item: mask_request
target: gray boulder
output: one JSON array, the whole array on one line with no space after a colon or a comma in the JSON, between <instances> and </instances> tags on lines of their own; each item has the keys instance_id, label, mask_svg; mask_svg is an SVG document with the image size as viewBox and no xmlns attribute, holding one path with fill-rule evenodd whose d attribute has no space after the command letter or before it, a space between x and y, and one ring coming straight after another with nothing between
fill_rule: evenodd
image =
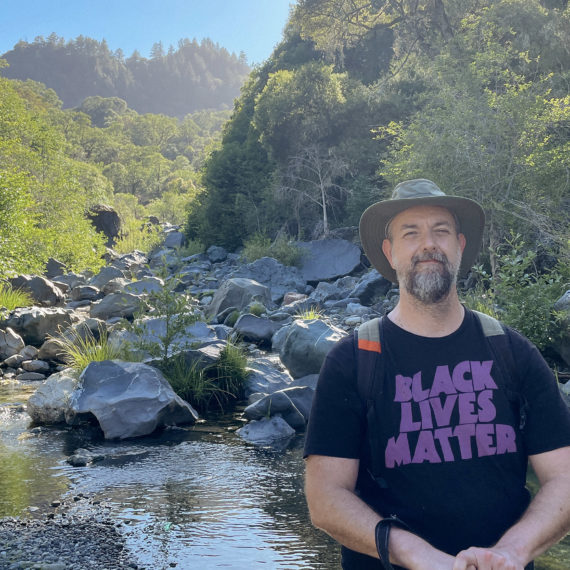
<instances>
[{"instance_id":1,"label":"gray boulder","mask_svg":"<svg viewBox=\"0 0 570 570\"><path fill-rule=\"evenodd\" d=\"M259 393L266 394L270 394L288 387L292 381L291 375L285 370L279 368L279 363L274 361L269 357L265 358L258 358L253 361L249 362L247 369L248 373L248 377L245 388L245 397L247 398L253 394Z\"/></svg>"},{"instance_id":2,"label":"gray boulder","mask_svg":"<svg viewBox=\"0 0 570 570\"><path fill-rule=\"evenodd\" d=\"M90 306L90 317L105 320L116 317L130 318L143 307L144 303L140 297L132 294L119 292L110 294L105 297L100 301Z\"/></svg>"},{"instance_id":3,"label":"gray boulder","mask_svg":"<svg viewBox=\"0 0 570 570\"><path fill-rule=\"evenodd\" d=\"M180 248L185 245L186 239L183 233L179 231L171 231L166 234L164 242L164 247L169 248L174 248L172 249Z\"/></svg>"},{"instance_id":4,"label":"gray boulder","mask_svg":"<svg viewBox=\"0 0 570 570\"><path fill-rule=\"evenodd\" d=\"M106 245L110 247L113 245L121 230L121 223L119 215L116 210L109 206L101 204L91 207L87 215L97 231L104 234L107 239Z\"/></svg>"},{"instance_id":5,"label":"gray boulder","mask_svg":"<svg viewBox=\"0 0 570 570\"><path fill-rule=\"evenodd\" d=\"M35 423L39 425L65 423L65 412L69 407L70 398L79 381L78 374L73 369L69 368L58 373L51 375L47 379L28 400L27 405L27 412Z\"/></svg>"},{"instance_id":6,"label":"gray boulder","mask_svg":"<svg viewBox=\"0 0 570 570\"><path fill-rule=\"evenodd\" d=\"M103 296L100 290L94 286L90 285L82 285L73 288L71 292L71 299L74 301L95 301L99 299Z\"/></svg>"},{"instance_id":7,"label":"gray boulder","mask_svg":"<svg viewBox=\"0 0 570 570\"><path fill-rule=\"evenodd\" d=\"M291 387L263 397L245 408L244 415L247 419L254 420L259 420L265 417L280 415L293 429L303 429L306 425L310 412L314 391L311 387Z\"/></svg>"},{"instance_id":8,"label":"gray boulder","mask_svg":"<svg viewBox=\"0 0 570 570\"><path fill-rule=\"evenodd\" d=\"M311 320L297 320L287 327L288 331L285 339L280 348L280 358L293 377L297 378L311 374L318 373L326 355L329 351L346 333L340 329L326 323L318 318Z\"/></svg>"},{"instance_id":9,"label":"gray boulder","mask_svg":"<svg viewBox=\"0 0 570 570\"><path fill-rule=\"evenodd\" d=\"M373 269L363 275L359 282L349 294L348 296L351 297L358 298L361 304L370 306L382 300L387 294L392 287L391 282L385 278L376 270Z\"/></svg>"},{"instance_id":10,"label":"gray boulder","mask_svg":"<svg viewBox=\"0 0 570 570\"><path fill-rule=\"evenodd\" d=\"M207 313L209 318L213 318L228 308L234 307L238 310L242 310L250 304L255 301L259 302L265 306L268 306L272 304L270 292L267 287L251 279L243 278L232 278L225 281L222 285L216 292L210 304L207 308Z\"/></svg>"},{"instance_id":11,"label":"gray boulder","mask_svg":"<svg viewBox=\"0 0 570 570\"><path fill-rule=\"evenodd\" d=\"M66 269L65 264L53 258L49 258L48 262L46 264L45 274L44 274L47 279L51 279L55 277L59 276L65 273Z\"/></svg>"},{"instance_id":12,"label":"gray boulder","mask_svg":"<svg viewBox=\"0 0 570 570\"><path fill-rule=\"evenodd\" d=\"M241 438L250 443L258 445L270 445L276 442L287 441L297 432L282 418L278 416L274 417L251 421L236 432Z\"/></svg>"},{"instance_id":13,"label":"gray boulder","mask_svg":"<svg viewBox=\"0 0 570 570\"><path fill-rule=\"evenodd\" d=\"M358 246L348 241L339 239L328 239L308 242L298 242L297 245L303 248L306 252L302 259L301 273L305 281L310 282L316 282L334 279L343 276L348 275L359 267L361 263L361 250Z\"/></svg>"},{"instance_id":14,"label":"gray boulder","mask_svg":"<svg viewBox=\"0 0 570 570\"><path fill-rule=\"evenodd\" d=\"M0 326L5 327L9 327L21 336L27 345L28 344L39 346L45 341L48 335L55 335L61 330L71 325L73 318L73 312L62 308L46 308L32 307L30 308L22 308L14 310L6 319L0 322Z\"/></svg>"},{"instance_id":15,"label":"gray boulder","mask_svg":"<svg viewBox=\"0 0 570 570\"><path fill-rule=\"evenodd\" d=\"M155 277L147 277L137 281L131 282L125 285L125 291L132 294L137 295L141 295L160 292L164 286L164 282L162 279Z\"/></svg>"},{"instance_id":16,"label":"gray boulder","mask_svg":"<svg viewBox=\"0 0 570 570\"><path fill-rule=\"evenodd\" d=\"M117 278L125 278L123 271L116 267L110 266L105 266L100 270L98 274L93 277L89 280L89 285L93 286L100 290L110 281Z\"/></svg>"},{"instance_id":17,"label":"gray boulder","mask_svg":"<svg viewBox=\"0 0 570 570\"><path fill-rule=\"evenodd\" d=\"M42 276L22 275L9 279L10 285L15 289L20 289L30 294L36 304L47 307L51 307L61 304L64 300L64 296L62 292L53 282Z\"/></svg>"},{"instance_id":18,"label":"gray boulder","mask_svg":"<svg viewBox=\"0 0 570 570\"><path fill-rule=\"evenodd\" d=\"M273 335L284 325L266 318L258 317L251 314L245 314L240 316L234 326L234 329L243 340L265 346L270 346Z\"/></svg>"},{"instance_id":19,"label":"gray boulder","mask_svg":"<svg viewBox=\"0 0 570 570\"><path fill-rule=\"evenodd\" d=\"M0 329L0 361L18 354L25 346L24 339L9 327L4 330Z\"/></svg>"},{"instance_id":20,"label":"gray boulder","mask_svg":"<svg viewBox=\"0 0 570 570\"><path fill-rule=\"evenodd\" d=\"M211 263L217 263L225 261L228 257L228 253L226 249L222 247L212 245L207 249L206 253L207 257Z\"/></svg>"},{"instance_id":21,"label":"gray boulder","mask_svg":"<svg viewBox=\"0 0 570 570\"><path fill-rule=\"evenodd\" d=\"M114 361L91 362L80 376L80 385L72 394L66 416L66 421L70 424L74 424L86 415L93 415L97 419L106 439L123 439L144 436L152 433L160 427L195 423L199 415L190 405L175 394L170 385L159 370L141 363Z\"/></svg>"},{"instance_id":22,"label":"gray boulder","mask_svg":"<svg viewBox=\"0 0 570 570\"><path fill-rule=\"evenodd\" d=\"M270 289L272 301L278 303L282 300L286 293L293 291L304 292L306 285L305 280L300 270L295 267L288 267L283 265L273 258L268 257L264 257L239 268L232 273L232 277L243 277L251 279L266 286Z\"/></svg>"}]
</instances>

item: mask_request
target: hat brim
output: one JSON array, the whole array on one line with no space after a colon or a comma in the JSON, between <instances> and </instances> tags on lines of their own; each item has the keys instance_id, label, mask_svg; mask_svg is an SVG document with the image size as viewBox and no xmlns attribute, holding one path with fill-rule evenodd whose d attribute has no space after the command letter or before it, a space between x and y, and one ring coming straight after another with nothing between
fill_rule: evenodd
<instances>
[{"instance_id":1,"label":"hat brim","mask_svg":"<svg viewBox=\"0 0 570 570\"><path fill-rule=\"evenodd\" d=\"M471 199L455 196L427 196L425 197L388 200L376 203L367 208L361 216L359 227L362 247L369 260L382 276L394 283L398 281L396 274L382 250L382 242L386 237L385 232L388 222L399 213L412 207L424 205L445 207L456 215L459 221L460 231L466 238L466 244L463 254L459 272L460 276L465 276L474 264L480 250L485 222L485 213L479 204Z\"/></svg>"}]
</instances>

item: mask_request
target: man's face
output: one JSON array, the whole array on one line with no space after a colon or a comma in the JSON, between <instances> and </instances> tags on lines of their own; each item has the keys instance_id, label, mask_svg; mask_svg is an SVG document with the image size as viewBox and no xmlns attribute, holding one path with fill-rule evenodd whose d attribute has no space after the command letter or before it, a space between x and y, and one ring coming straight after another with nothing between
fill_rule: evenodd
<instances>
[{"instance_id":1,"label":"man's face","mask_svg":"<svg viewBox=\"0 0 570 570\"><path fill-rule=\"evenodd\" d=\"M446 208L435 206L416 206L401 212L389 224L389 239L385 239L382 245L383 252L396 272L401 287L422 303L435 303L446 297L457 278L465 242L464 234L458 234L454 217Z\"/></svg>"}]
</instances>

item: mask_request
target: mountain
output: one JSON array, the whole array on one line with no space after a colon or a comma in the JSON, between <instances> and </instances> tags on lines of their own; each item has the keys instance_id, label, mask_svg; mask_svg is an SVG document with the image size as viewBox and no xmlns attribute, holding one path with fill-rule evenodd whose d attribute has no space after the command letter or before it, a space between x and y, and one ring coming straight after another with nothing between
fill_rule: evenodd
<instances>
[{"instance_id":1,"label":"mountain","mask_svg":"<svg viewBox=\"0 0 570 570\"><path fill-rule=\"evenodd\" d=\"M67 42L53 33L46 39L39 37L31 43L20 41L9 51L0 56L10 65L2 70L2 76L12 79L31 79L43 83L56 92L66 108L79 106L85 98L90 96L117 97L125 100L129 107L140 113L158 113L181 118L198 110L232 108L234 98L239 96L241 86L251 71L242 53L238 56L206 38L199 43L195 40L181 39L176 50L171 46L166 52L160 42L153 46L150 58L144 58L136 51L126 59L120 49L112 53L105 41L99 41L81 36Z\"/></svg>"}]
</instances>

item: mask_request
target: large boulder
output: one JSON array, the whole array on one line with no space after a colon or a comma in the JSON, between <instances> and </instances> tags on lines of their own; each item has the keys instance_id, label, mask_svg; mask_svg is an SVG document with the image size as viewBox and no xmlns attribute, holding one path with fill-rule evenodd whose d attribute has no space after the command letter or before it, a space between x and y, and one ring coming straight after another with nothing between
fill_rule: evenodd
<instances>
[{"instance_id":1,"label":"large boulder","mask_svg":"<svg viewBox=\"0 0 570 570\"><path fill-rule=\"evenodd\" d=\"M159 370L141 363L109 361L91 362L80 376L80 385L72 394L66 420L70 424L74 424L86 415L93 415L97 419L106 439L123 439L149 435L160 427L195 423L198 417L197 413L190 405L175 394L172 388Z\"/></svg>"},{"instance_id":2,"label":"large boulder","mask_svg":"<svg viewBox=\"0 0 570 570\"><path fill-rule=\"evenodd\" d=\"M143 307L143 300L138 296L122 292L109 294L100 301L91 305L90 310L90 317L105 320L115 317L130 318Z\"/></svg>"},{"instance_id":3,"label":"large boulder","mask_svg":"<svg viewBox=\"0 0 570 570\"><path fill-rule=\"evenodd\" d=\"M217 290L210 304L207 308L207 313L210 318L214 318L228 308L234 308L241 310L248 306L252 302L256 301L267 307L272 304L270 290L265 286L251 279L243 278L232 278L225 281Z\"/></svg>"},{"instance_id":4,"label":"large boulder","mask_svg":"<svg viewBox=\"0 0 570 570\"><path fill-rule=\"evenodd\" d=\"M165 237L164 243L164 247L177 249L182 247L185 245L186 241L185 235L182 232L174 230L167 233Z\"/></svg>"},{"instance_id":5,"label":"large boulder","mask_svg":"<svg viewBox=\"0 0 570 570\"><path fill-rule=\"evenodd\" d=\"M361 264L361 252L360 247L348 241L339 239L327 239L308 242L298 242L297 245L303 248L306 252L302 259L301 273L305 281L310 282L316 282L329 280L344 276L349 274L356 270Z\"/></svg>"},{"instance_id":6,"label":"large boulder","mask_svg":"<svg viewBox=\"0 0 570 570\"><path fill-rule=\"evenodd\" d=\"M288 326L286 336L280 347L280 358L294 378L298 378L319 372L325 357L329 351L346 333L340 329L326 323L318 318L310 320L297 320Z\"/></svg>"},{"instance_id":7,"label":"large boulder","mask_svg":"<svg viewBox=\"0 0 570 570\"><path fill-rule=\"evenodd\" d=\"M72 311L61 308L49 308L32 307L28 308L19 308L10 313L0 324L0 326L4 328L8 327L12 329L22 337L26 344L40 346L47 339L48 335L54 336L61 330L71 325L74 318Z\"/></svg>"},{"instance_id":8,"label":"large boulder","mask_svg":"<svg viewBox=\"0 0 570 570\"><path fill-rule=\"evenodd\" d=\"M263 397L245 408L244 415L247 419L254 420L259 420L265 417L271 417L279 414L293 429L303 429L306 425L309 415L314 394L314 390L309 387L291 387Z\"/></svg>"},{"instance_id":9,"label":"large boulder","mask_svg":"<svg viewBox=\"0 0 570 570\"><path fill-rule=\"evenodd\" d=\"M93 286L100 290L110 281L117 278L124 278L125 276L123 271L116 267L110 266L105 266L94 276L89 280L89 285Z\"/></svg>"},{"instance_id":10,"label":"large boulder","mask_svg":"<svg viewBox=\"0 0 570 570\"><path fill-rule=\"evenodd\" d=\"M19 354L20 351L25 348L25 344L21 336L14 332L11 328L8 327L4 330L0 329L0 360L4 360L15 355Z\"/></svg>"},{"instance_id":11,"label":"large boulder","mask_svg":"<svg viewBox=\"0 0 570 570\"><path fill-rule=\"evenodd\" d=\"M284 441L288 441L296 432L284 419L279 416L275 416L270 418L264 418L260 420L255 420L250 422L236 431L238 435L247 442L258 445L271 445L277 442Z\"/></svg>"},{"instance_id":12,"label":"large boulder","mask_svg":"<svg viewBox=\"0 0 570 570\"><path fill-rule=\"evenodd\" d=\"M30 294L35 303L47 307L55 306L61 304L64 300L64 296L62 292L53 282L42 276L21 275L8 280L13 289L20 289Z\"/></svg>"},{"instance_id":13,"label":"large boulder","mask_svg":"<svg viewBox=\"0 0 570 570\"><path fill-rule=\"evenodd\" d=\"M97 231L104 234L107 239L106 245L110 247L113 245L121 230L121 223L119 215L116 210L109 206L101 204L91 207L87 215Z\"/></svg>"},{"instance_id":14,"label":"large boulder","mask_svg":"<svg viewBox=\"0 0 570 570\"><path fill-rule=\"evenodd\" d=\"M148 295L152 293L159 293L163 289L164 285L164 281L157 277L147 277L136 281L131 282L125 285L125 291L132 294L137 295Z\"/></svg>"},{"instance_id":15,"label":"large boulder","mask_svg":"<svg viewBox=\"0 0 570 570\"><path fill-rule=\"evenodd\" d=\"M252 342L264 347L270 347L272 336L284 325L266 318L258 317L252 314L242 314L234 325L234 329L242 339L248 342Z\"/></svg>"},{"instance_id":16,"label":"large boulder","mask_svg":"<svg viewBox=\"0 0 570 570\"><path fill-rule=\"evenodd\" d=\"M65 415L70 403L70 398L76 387L79 381L79 374L72 369L68 368L58 373L51 375L36 391L28 400L27 405L27 411L34 422L39 425L65 423Z\"/></svg>"},{"instance_id":17,"label":"large boulder","mask_svg":"<svg viewBox=\"0 0 570 570\"><path fill-rule=\"evenodd\" d=\"M295 267L288 267L283 265L273 258L268 257L264 257L239 268L232 273L232 277L243 277L251 279L266 286L270 289L272 301L277 303L281 302L286 293L291 291L304 292L306 286L306 282L300 270Z\"/></svg>"},{"instance_id":18,"label":"large boulder","mask_svg":"<svg viewBox=\"0 0 570 570\"><path fill-rule=\"evenodd\" d=\"M279 390L289 387L292 381L291 375L286 371L280 369L277 363L267 357L265 358L258 358L253 361L249 362L247 368L248 376L244 390L246 399L253 394L270 394Z\"/></svg>"},{"instance_id":19,"label":"large boulder","mask_svg":"<svg viewBox=\"0 0 570 570\"><path fill-rule=\"evenodd\" d=\"M379 302L385 297L392 287L392 283L381 275L375 268L365 273L349 295L351 297L357 298L361 304L369 306Z\"/></svg>"}]
</instances>

